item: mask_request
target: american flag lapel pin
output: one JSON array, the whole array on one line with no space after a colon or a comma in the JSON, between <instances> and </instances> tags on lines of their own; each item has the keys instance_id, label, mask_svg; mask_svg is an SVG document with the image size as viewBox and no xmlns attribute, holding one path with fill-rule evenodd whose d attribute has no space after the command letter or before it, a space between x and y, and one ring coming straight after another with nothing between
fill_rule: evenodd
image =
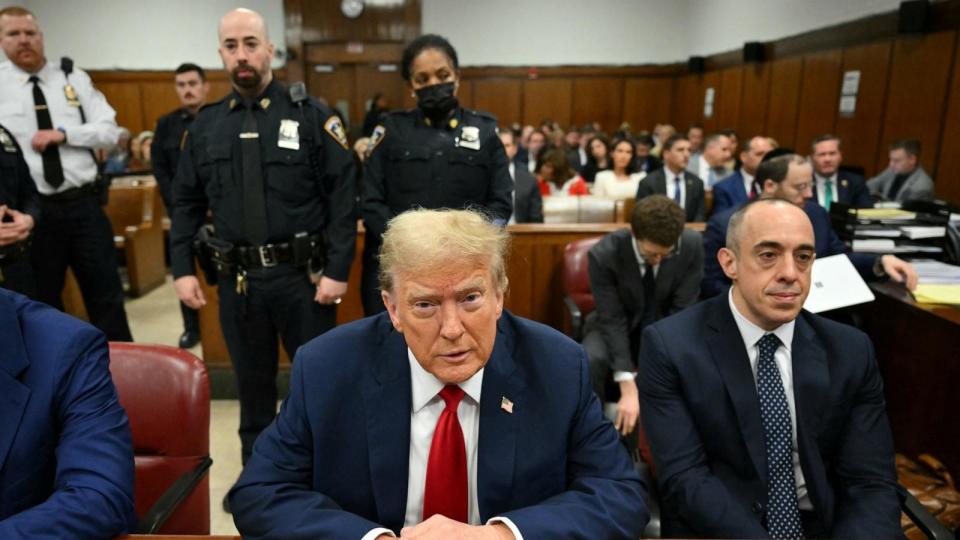
<instances>
[{"instance_id":1,"label":"american flag lapel pin","mask_svg":"<svg viewBox=\"0 0 960 540\"><path fill-rule=\"evenodd\" d=\"M501 409L509 414L513 414L513 407L514 405L512 401L505 396L502 396L501 401Z\"/></svg>"}]
</instances>

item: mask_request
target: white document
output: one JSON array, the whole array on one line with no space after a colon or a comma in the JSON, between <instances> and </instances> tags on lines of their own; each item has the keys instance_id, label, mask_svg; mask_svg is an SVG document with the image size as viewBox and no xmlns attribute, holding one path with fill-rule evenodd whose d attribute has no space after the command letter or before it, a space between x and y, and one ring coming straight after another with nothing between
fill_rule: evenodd
<instances>
[{"instance_id":1,"label":"white document","mask_svg":"<svg viewBox=\"0 0 960 540\"><path fill-rule=\"evenodd\" d=\"M906 238L913 239L938 238L944 237L946 233L946 226L904 226L900 228Z\"/></svg>"},{"instance_id":2,"label":"white document","mask_svg":"<svg viewBox=\"0 0 960 540\"><path fill-rule=\"evenodd\" d=\"M876 298L845 254L821 258L817 258L813 263L810 292L803 307L810 312L817 313L872 301Z\"/></svg>"},{"instance_id":3,"label":"white document","mask_svg":"<svg viewBox=\"0 0 960 540\"><path fill-rule=\"evenodd\" d=\"M848 71L844 73L841 94L844 95L857 95L861 77L861 73L858 69L854 71Z\"/></svg>"}]
</instances>

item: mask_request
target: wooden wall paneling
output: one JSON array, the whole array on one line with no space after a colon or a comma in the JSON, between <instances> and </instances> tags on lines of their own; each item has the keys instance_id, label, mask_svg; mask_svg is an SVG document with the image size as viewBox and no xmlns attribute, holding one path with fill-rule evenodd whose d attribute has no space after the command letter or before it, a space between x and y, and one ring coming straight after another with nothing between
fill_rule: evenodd
<instances>
[{"instance_id":1,"label":"wooden wall paneling","mask_svg":"<svg viewBox=\"0 0 960 540\"><path fill-rule=\"evenodd\" d=\"M795 131L803 62L803 57L795 57L771 62L769 99L765 133L776 139L781 147L795 147Z\"/></svg>"},{"instance_id":2,"label":"wooden wall paneling","mask_svg":"<svg viewBox=\"0 0 960 540\"><path fill-rule=\"evenodd\" d=\"M462 107L470 109L475 108L473 94L474 96L473 87L473 81L469 80L460 80L457 96L459 102Z\"/></svg>"},{"instance_id":3,"label":"wooden wall paneling","mask_svg":"<svg viewBox=\"0 0 960 540\"><path fill-rule=\"evenodd\" d=\"M508 78L481 78L473 80L473 104L476 109L490 113L497 117L500 126L506 126L514 122L521 122L522 118L521 109L523 84L521 80Z\"/></svg>"},{"instance_id":4,"label":"wooden wall paneling","mask_svg":"<svg viewBox=\"0 0 960 540\"><path fill-rule=\"evenodd\" d=\"M103 93L109 103L116 112L116 120L119 126L126 127L133 136L145 129L151 129L155 126L148 127L144 124L142 109L143 103L139 84L135 82L106 82L108 83L97 84L97 88Z\"/></svg>"},{"instance_id":5,"label":"wooden wall paneling","mask_svg":"<svg viewBox=\"0 0 960 540\"><path fill-rule=\"evenodd\" d=\"M564 126L569 124L571 120L572 90L573 84L571 78L545 78L524 81L523 90L523 123L538 126L543 119L549 118Z\"/></svg>"},{"instance_id":6,"label":"wooden wall paneling","mask_svg":"<svg viewBox=\"0 0 960 540\"><path fill-rule=\"evenodd\" d=\"M339 65L334 67L332 71L317 71L314 66L307 64L307 85L309 93L327 102L330 106L339 108L347 117L348 124L352 126L362 124L363 119L361 98L356 95L356 67L349 65Z\"/></svg>"},{"instance_id":7,"label":"wooden wall paneling","mask_svg":"<svg viewBox=\"0 0 960 540\"><path fill-rule=\"evenodd\" d=\"M720 129L717 116L718 112L718 108L721 104L719 100L721 76L719 71L711 71L704 74L701 79L701 83L698 94L696 98L697 108L694 109L697 113L696 117L702 124L706 133L711 133ZM704 113L705 93L708 88L714 88L714 105L711 117L706 117ZM687 126L675 126L679 129L685 130Z\"/></svg>"},{"instance_id":8,"label":"wooden wall paneling","mask_svg":"<svg viewBox=\"0 0 960 540\"><path fill-rule=\"evenodd\" d=\"M805 154L809 152L811 142L817 136L834 132L836 118L838 114L841 80L842 51L838 48L827 51L806 55L804 61L795 138L795 149L799 152Z\"/></svg>"},{"instance_id":9,"label":"wooden wall paneling","mask_svg":"<svg viewBox=\"0 0 960 540\"><path fill-rule=\"evenodd\" d=\"M341 0L301 0L302 8L302 38L305 43L326 42L345 42L382 41L405 42L414 39L420 32L421 6L419 0L403 0L387 2L367 2L361 15L354 19L345 17L340 9Z\"/></svg>"},{"instance_id":10,"label":"wooden wall paneling","mask_svg":"<svg viewBox=\"0 0 960 540\"><path fill-rule=\"evenodd\" d=\"M960 206L960 40L958 40L958 49L954 56L947 106L941 140L939 157L935 179L936 196L949 201L955 205Z\"/></svg>"},{"instance_id":11,"label":"wooden wall paneling","mask_svg":"<svg viewBox=\"0 0 960 540\"><path fill-rule=\"evenodd\" d=\"M866 175L871 176L877 173L876 165L884 116L892 46L892 41L883 41L843 49L842 73L849 71L860 71L860 82L855 113L852 117L837 116L835 123L835 132L842 140L843 160L845 164L865 167Z\"/></svg>"},{"instance_id":12,"label":"wooden wall paneling","mask_svg":"<svg viewBox=\"0 0 960 540\"><path fill-rule=\"evenodd\" d=\"M903 36L895 39L890 72L885 117L880 146L885 150L887 145L898 139L907 137L920 139L922 149L920 159L923 167L935 177L941 130L945 111L948 85L956 42L956 30L918 36ZM882 151L876 158L877 169L881 170L887 163L887 151Z\"/></svg>"},{"instance_id":13,"label":"wooden wall paneling","mask_svg":"<svg viewBox=\"0 0 960 540\"><path fill-rule=\"evenodd\" d=\"M356 64L356 100L359 107L358 116L352 120L350 128L351 134L355 135L359 133L366 115L368 103L376 93L380 93L387 97L389 109L401 108L404 101L404 94L408 91L399 71L382 71L380 63ZM398 64L386 64L399 66Z\"/></svg>"},{"instance_id":14,"label":"wooden wall paneling","mask_svg":"<svg viewBox=\"0 0 960 540\"><path fill-rule=\"evenodd\" d=\"M715 99L715 109L714 113L717 129L734 128L739 132L738 126L740 117L740 109L742 101L744 66L723 69L719 73L720 84Z\"/></svg>"},{"instance_id":15,"label":"wooden wall paneling","mask_svg":"<svg viewBox=\"0 0 960 540\"><path fill-rule=\"evenodd\" d=\"M678 77L675 88L676 94L674 101L674 112L669 122L680 132L685 132L691 123L700 122L702 117L703 100L702 83L702 75L694 74L688 74Z\"/></svg>"},{"instance_id":16,"label":"wooden wall paneling","mask_svg":"<svg viewBox=\"0 0 960 540\"><path fill-rule=\"evenodd\" d=\"M579 126L596 121L600 123L602 130L612 133L617 130L623 119L623 79L618 77L608 78L579 78L573 80L572 111L572 123Z\"/></svg>"},{"instance_id":17,"label":"wooden wall paneling","mask_svg":"<svg viewBox=\"0 0 960 540\"><path fill-rule=\"evenodd\" d=\"M141 114L142 124L153 130L159 117L181 107L174 85L172 76L170 81L145 81L140 83L140 91L142 102Z\"/></svg>"},{"instance_id":18,"label":"wooden wall paneling","mask_svg":"<svg viewBox=\"0 0 960 540\"><path fill-rule=\"evenodd\" d=\"M675 92L675 84L673 78L659 77L655 78L627 78L624 83L623 112L623 120L630 123L635 132L644 131L651 131L657 123L671 122Z\"/></svg>"},{"instance_id":19,"label":"wooden wall paneling","mask_svg":"<svg viewBox=\"0 0 960 540\"><path fill-rule=\"evenodd\" d=\"M745 140L757 135L766 135L766 122L770 91L770 75L771 69L769 63L759 63L742 66L742 77L741 102L739 110L739 118L736 124L736 128L741 139Z\"/></svg>"}]
</instances>

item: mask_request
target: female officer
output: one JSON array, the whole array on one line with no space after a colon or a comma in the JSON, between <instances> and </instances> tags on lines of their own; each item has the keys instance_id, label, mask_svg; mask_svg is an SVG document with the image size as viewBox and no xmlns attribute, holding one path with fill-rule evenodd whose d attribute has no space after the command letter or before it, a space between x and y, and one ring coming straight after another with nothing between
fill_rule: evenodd
<instances>
[{"instance_id":1,"label":"female officer","mask_svg":"<svg viewBox=\"0 0 960 540\"><path fill-rule=\"evenodd\" d=\"M413 207L436 208L481 208L496 222L506 224L512 212L512 181L505 152L497 134L495 118L487 113L461 108L456 97L459 81L459 69L457 53L449 42L441 36L428 34L417 38L403 52L402 74L417 102L417 109L390 113L375 129L371 137L369 156L364 165L361 213L366 228L362 284L364 311L369 315L385 310L377 287L378 264L376 258L382 234L389 219Z\"/></svg>"}]
</instances>

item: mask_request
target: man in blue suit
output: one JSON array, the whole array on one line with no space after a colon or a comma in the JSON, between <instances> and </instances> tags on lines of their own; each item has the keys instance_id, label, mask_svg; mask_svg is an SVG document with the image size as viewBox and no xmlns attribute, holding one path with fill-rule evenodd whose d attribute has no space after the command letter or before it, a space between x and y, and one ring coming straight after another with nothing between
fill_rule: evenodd
<instances>
[{"instance_id":1,"label":"man in blue suit","mask_svg":"<svg viewBox=\"0 0 960 540\"><path fill-rule=\"evenodd\" d=\"M714 214L738 207L757 195L757 188L755 182L756 171L766 153L772 150L773 146L770 138L762 136L755 136L747 141L746 145L740 155L741 167L728 177L716 184L713 189L713 205L712 210Z\"/></svg>"},{"instance_id":2,"label":"man in blue suit","mask_svg":"<svg viewBox=\"0 0 960 540\"><path fill-rule=\"evenodd\" d=\"M504 261L509 235L473 211L421 210L408 211L390 221L381 249L381 288L387 312L340 327L308 343L295 355L289 396L276 420L259 438L244 471L229 496L238 530L247 538L304 538L383 539L392 537L517 539L526 538L637 539L648 519L643 487L613 426L605 420L592 388L584 349L554 330L501 311L507 283Z\"/></svg>"},{"instance_id":3,"label":"man in blue suit","mask_svg":"<svg viewBox=\"0 0 960 540\"><path fill-rule=\"evenodd\" d=\"M806 213L814 229L816 252L818 257L847 253L851 261L865 280L875 280L887 277L903 283L911 290L916 289L917 277L912 265L891 254L877 255L851 252L834 232L828 215L822 207L810 200L812 171L805 159L787 150L776 150L767 154L757 171L757 176L761 189L760 198L779 198L793 203ZM701 297L711 297L725 291L730 281L723 271L716 257L717 251L725 245L728 221L736 209L729 209L723 212L714 213L708 222L704 235L704 276L701 288Z\"/></svg>"},{"instance_id":4,"label":"man in blue suit","mask_svg":"<svg viewBox=\"0 0 960 540\"><path fill-rule=\"evenodd\" d=\"M840 170L840 165L842 160L841 141L838 136L827 134L813 139L811 158L814 174L812 190L813 200L829 212L832 203L838 202L858 208L872 208L874 203L863 177L854 173Z\"/></svg>"},{"instance_id":5,"label":"man in blue suit","mask_svg":"<svg viewBox=\"0 0 960 540\"><path fill-rule=\"evenodd\" d=\"M689 538L901 538L899 496L891 432L885 409L882 382L869 338L858 330L801 310L809 291L815 251L813 226L804 212L787 201L760 199L741 208L731 218L727 246L716 256L734 284L728 293L706 301L648 327L642 339L638 380L644 425L657 470L663 536Z\"/></svg>"},{"instance_id":6,"label":"man in blue suit","mask_svg":"<svg viewBox=\"0 0 960 540\"><path fill-rule=\"evenodd\" d=\"M105 539L124 533L135 523L133 497L134 465L131 437L126 415L120 404L110 376L107 342L101 332L46 305L8 291L0 290L0 487L0 539L68 538Z\"/></svg>"}]
</instances>

